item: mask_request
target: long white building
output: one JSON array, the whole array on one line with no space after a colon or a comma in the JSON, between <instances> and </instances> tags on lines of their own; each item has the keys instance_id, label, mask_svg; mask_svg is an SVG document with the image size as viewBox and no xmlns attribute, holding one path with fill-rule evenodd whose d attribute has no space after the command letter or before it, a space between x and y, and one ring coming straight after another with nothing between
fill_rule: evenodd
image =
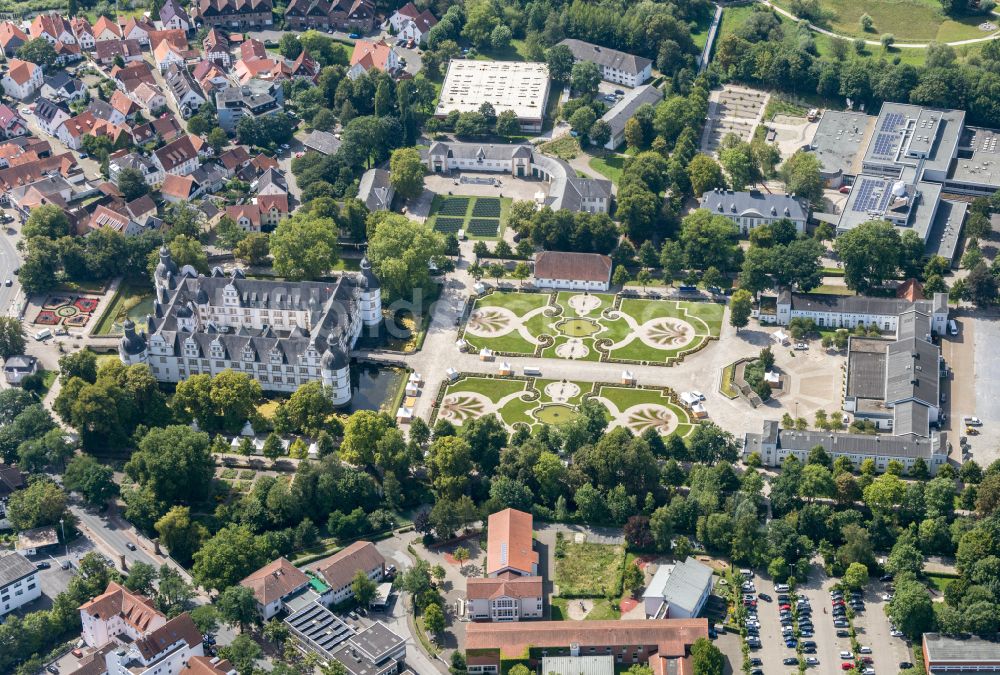
<instances>
[{"instance_id":1,"label":"long white building","mask_svg":"<svg viewBox=\"0 0 1000 675\"><path fill-rule=\"evenodd\" d=\"M37 571L34 565L19 553L11 553L0 557L0 617L14 611L40 597L41 589L37 579Z\"/></svg>"},{"instance_id":2,"label":"long white building","mask_svg":"<svg viewBox=\"0 0 1000 675\"><path fill-rule=\"evenodd\" d=\"M330 389L334 404L343 405L351 399L349 354L364 326L376 326L381 320L381 287L366 258L359 274L345 274L330 282L283 282L246 279L239 269L228 277L217 267L210 276L197 275L191 267L179 270L164 246L154 275L157 297L144 333L136 330L134 323L126 320L118 354L124 364L148 363L158 381L178 382L197 374L215 375L225 370L243 372L254 378L265 390L293 392L307 382L319 380Z\"/></svg>"}]
</instances>

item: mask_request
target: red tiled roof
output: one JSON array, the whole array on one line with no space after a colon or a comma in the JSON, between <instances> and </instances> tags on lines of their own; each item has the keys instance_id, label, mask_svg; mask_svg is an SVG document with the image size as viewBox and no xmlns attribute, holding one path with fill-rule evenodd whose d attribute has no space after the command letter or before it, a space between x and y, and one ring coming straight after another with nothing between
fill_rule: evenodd
<instances>
[{"instance_id":1,"label":"red tiled roof","mask_svg":"<svg viewBox=\"0 0 1000 675\"><path fill-rule=\"evenodd\" d=\"M80 610L96 618L107 619L113 616L119 616L127 623L135 628L139 632L144 634L155 618L165 618L154 606L150 599L142 595L130 591L112 580L104 593L81 605Z\"/></svg>"},{"instance_id":2,"label":"red tiled roof","mask_svg":"<svg viewBox=\"0 0 1000 675\"><path fill-rule=\"evenodd\" d=\"M63 32L70 32L65 20L59 14L38 14L30 25L29 32L32 37L40 37L46 34L57 40Z\"/></svg>"},{"instance_id":3,"label":"red tiled roof","mask_svg":"<svg viewBox=\"0 0 1000 675\"><path fill-rule=\"evenodd\" d=\"M910 301L915 301L924 299L924 293L922 284L914 278L910 278L898 287L896 293L896 297L906 299Z\"/></svg>"},{"instance_id":4,"label":"red tiled roof","mask_svg":"<svg viewBox=\"0 0 1000 675\"><path fill-rule=\"evenodd\" d=\"M168 172L174 168L183 164L190 159L197 157L197 152L193 145L190 136L184 135L171 142L155 151L156 156L164 170Z\"/></svg>"},{"instance_id":5,"label":"red tiled roof","mask_svg":"<svg viewBox=\"0 0 1000 675\"><path fill-rule=\"evenodd\" d=\"M29 38L27 34L14 24L8 21L6 22L0 23L0 45L6 46L11 40L15 38L19 39L23 42L27 42Z\"/></svg>"},{"instance_id":6,"label":"red tiled roof","mask_svg":"<svg viewBox=\"0 0 1000 675\"><path fill-rule=\"evenodd\" d=\"M33 63L14 58L9 60L9 70L8 75L19 85L23 85L29 81L34 73L39 67Z\"/></svg>"},{"instance_id":7,"label":"red tiled roof","mask_svg":"<svg viewBox=\"0 0 1000 675\"><path fill-rule=\"evenodd\" d=\"M288 194L267 194L265 195L258 195L256 199L261 212L269 212L275 207L280 213L285 214L289 213Z\"/></svg>"},{"instance_id":8,"label":"red tiled roof","mask_svg":"<svg viewBox=\"0 0 1000 675\"><path fill-rule=\"evenodd\" d=\"M349 584L358 570L368 570L385 565L385 559L378 551L372 542L364 541L359 541L352 544L330 557L316 564L314 568L332 588L339 589Z\"/></svg>"},{"instance_id":9,"label":"red tiled roof","mask_svg":"<svg viewBox=\"0 0 1000 675\"><path fill-rule=\"evenodd\" d=\"M148 660L159 654L175 643L183 641L190 647L195 647L201 644L202 635L195 625L189 614L185 612L172 619L162 626L135 641L135 645L144 658Z\"/></svg>"},{"instance_id":10,"label":"red tiled roof","mask_svg":"<svg viewBox=\"0 0 1000 675\"><path fill-rule=\"evenodd\" d=\"M350 63L350 65L360 64L366 71L374 68L385 71L388 58L392 48L384 42L371 42L364 40L357 40L355 44Z\"/></svg>"},{"instance_id":11,"label":"red tiled roof","mask_svg":"<svg viewBox=\"0 0 1000 675\"><path fill-rule=\"evenodd\" d=\"M255 598L261 605L266 605L285 596L309 582L308 577L286 559L282 557L260 569L240 581L240 585L252 590ZM227 215L236 220L239 216L234 214L234 209L246 208L243 206L227 206ZM259 212L257 222L259 226Z\"/></svg>"},{"instance_id":12,"label":"red tiled roof","mask_svg":"<svg viewBox=\"0 0 1000 675\"><path fill-rule=\"evenodd\" d=\"M488 521L488 540L486 573L491 575L507 569L511 569L530 574L534 565L538 565L539 555L533 549L533 519L531 514L509 508L490 515Z\"/></svg>"},{"instance_id":13,"label":"red tiled roof","mask_svg":"<svg viewBox=\"0 0 1000 675\"><path fill-rule=\"evenodd\" d=\"M658 654L664 657L683 658L687 648L698 639L708 635L708 619L695 619L668 619L637 621L608 620L602 621L550 621L515 623L469 623L466 627L466 650L499 650L502 657L518 658L529 648L567 647L574 643L582 647L647 646L656 647Z\"/></svg>"},{"instance_id":14,"label":"red tiled roof","mask_svg":"<svg viewBox=\"0 0 1000 675\"><path fill-rule=\"evenodd\" d=\"M172 174L167 174L160 189L161 195L175 197L181 199L188 199L193 191L194 179L190 176L179 176Z\"/></svg>"},{"instance_id":15,"label":"red tiled roof","mask_svg":"<svg viewBox=\"0 0 1000 675\"><path fill-rule=\"evenodd\" d=\"M97 20L93 25L93 31L95 36L99 36L106 30L111 32L118 37L122 36L121 28L118 24L102 15Z\"/></svg>"},{"instance_id":16,"label":"red tiled roof","mask_svg":"<svg viewBox=\"0 0 1000 675\"><path fill-rule=\"evenodd\" d=\"M138 107L136 103L125 94L117 89L109 100L109 104L118 112L127 117L136 111Z\"/></svg>"},{"instance_id":17,"label":"red tiled roof","mask_svg":"<svg viewBox=\"0 0 1000 675\"><path fill-rule=\"evenodd\" d=\"M190 659L185 667L179 671L179 675L226 675L236 672L232 663L227 660L216 657L195 656Z\"/></svg>"},{"instance_id":18,"label":"red tiled roof","mask_svg":"<svg viewBox=\"0 0 1000 675\"><path fill-rule=\"evenodd\" d=\"M610 278L612 263L611 258L601 254L566 252L545 251L536 254L535 258L534 273L535 278L585 281L592 282L607 282Z\"/></svg>"},{"instance_id":19,"label":"red tiled roof","mask_svg":"<svg viewBox=\"0 0 1000 675\"><path fill-rule=\"evenodd\" d=\"M495 599L501 597L526 598L540 598L543 593L543 580L541 576L522 577L510 572L506 572L495 578L488 578L476 577L467 579L467 590L466 595L469 600L482 599Z\"/></svg>"}]
</instances>

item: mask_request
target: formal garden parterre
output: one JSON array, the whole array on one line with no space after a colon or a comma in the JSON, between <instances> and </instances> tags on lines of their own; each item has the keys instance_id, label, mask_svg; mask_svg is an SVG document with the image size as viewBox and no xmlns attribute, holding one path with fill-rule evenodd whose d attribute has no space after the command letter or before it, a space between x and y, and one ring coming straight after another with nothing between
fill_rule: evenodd
<instances>
[{"instance_id":1,"label":"formal garden parterre","mask_svg":"<svg viewBox=\"0 0 1000 675\"><path fill-rule=\"evenodd\" d=\"M500 355L528 356L628 363L669 365L703 348L710 341L719 337L725 308L721 304L672 300L652 300L597 293L566 291L554 293L535 293L520 291L493 291L475 301L465 326L463 339L474 350L488 349Z\"/></svg>"},{"instance_id":2,"label":"formal garden parterre","mask_svg":"<svg viewBox=\"0 0 1000 675\"><path fill-rule=\"evenodd\" d=\"M466 421L490 414L496 414L511 431L521 426L531 428L547 424L558 425L572 421L579 415L578 408L586 399L596 401L605 409L610 429L623 426L638 435L651 428L662 435L678 434L683 437L689 435L696 425L670 388L517 377L495 377L464 373L456 381L443 383L434 407L434 417L461 427Z\"/></svg>"}]
</instances>

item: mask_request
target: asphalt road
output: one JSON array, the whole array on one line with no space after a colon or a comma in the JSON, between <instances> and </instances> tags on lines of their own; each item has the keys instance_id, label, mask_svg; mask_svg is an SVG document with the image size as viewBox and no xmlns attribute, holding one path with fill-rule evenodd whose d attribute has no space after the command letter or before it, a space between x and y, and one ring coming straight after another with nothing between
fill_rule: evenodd
<instances>
[{"instance_id":1,"label":"asphalt road","mask_svg":"<svg viewBox=\"0 0 1000 675\"><path fill-rule=\"evenodd\" d=\"M14 316L19 306L15 310L14 301L19 296L21 288L14 270L20 266L21 260L16 250L17 235L11 235L7 228L14 227L14 222L4 226L0 238L0 315ZM6 285L7 279L11 279L11 286ZM5 209L4 213L12 213Z\"/></svg>"},{"instance_id":2,"label":"asphalt road","mask_svg":"<svg viewBox=\"0 0 1000 675\"><path fill-rule=\"evenodd\" d=\"M121 555L124 554L127 566L138 561L158 567L165 561L162 557L154 555L151 548L147 551L142 539L133 528L117 518L98 512L94 509L84 508L77 503L70 507L72 512L80 521L80 528L86 536L94 542L96 548L110 558L117 568L121 569ZM132 551L127 548L128 543L136 544L137 550Z\"/></svg>"}]
</instances>

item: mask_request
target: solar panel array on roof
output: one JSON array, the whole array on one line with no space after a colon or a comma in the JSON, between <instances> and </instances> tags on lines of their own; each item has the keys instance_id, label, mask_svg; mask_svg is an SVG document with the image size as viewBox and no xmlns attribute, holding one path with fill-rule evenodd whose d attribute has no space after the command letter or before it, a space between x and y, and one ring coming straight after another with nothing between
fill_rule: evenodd
<instances>
[{"instance_id":1,"label":"solar panel array on roof","mask_svg":"<svg viewBox=\"0 0 1000 675\"><path fill-rule=\"evenodd\" d=\"M314 602L289 617L285 620L291 628L326 652L331 653L339 645L355 634L355 630L341 620L324 607Z\"/></svg>"},{"instance_id":2,"label":"solar panel array on roof","mask_svg":"<svg viewBox=\"0 0 1000 675\"><path fill-rule=\"evenodd\" d=\"M899 126L903 124L905 120L905 116L899 113L888 113L884 118L880 130L882 132L894 132L898 130Z\"/></svg>"},{"instance_id":3,"label":"solar panel array on roof","mask_svg":"<svg viewBox=\"0 0 1000 675\"><path fill-rule=\"evenodd\" d=\"M899 136L894 133L881 132L876 137L873 149L873 154L877 156L891 158L895 151Z\"/></svg>"},{"instance_id":4,"label":"solar panel array on roof","mask_svg":"<svg viewBox=\"0 0 1000 675\"><path fill-rule=\"evenodd\" d=\"M858 189L858 195L853 204L852 210L856 212L876 212L881 213L885 211L892 194L887 183L881 179L862 178Z\"/></svg>"}]
</instances>

